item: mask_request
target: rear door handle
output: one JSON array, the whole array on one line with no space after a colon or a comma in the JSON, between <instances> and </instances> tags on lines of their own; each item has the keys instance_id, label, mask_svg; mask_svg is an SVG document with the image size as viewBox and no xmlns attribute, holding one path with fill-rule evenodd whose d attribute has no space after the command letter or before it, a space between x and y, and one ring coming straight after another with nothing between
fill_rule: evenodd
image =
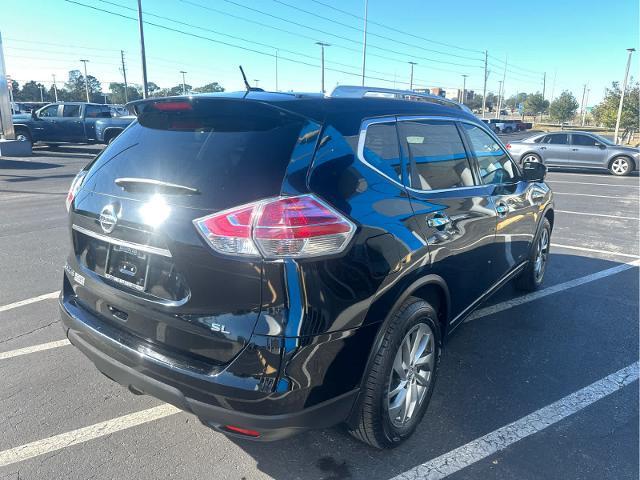
<instances>
[{"instance_id":1,"label":"rear door handle","mask_svg":"<svg viewBox=\"0 0 640 480\"><path fill-rule=\"evenodd\" d=\"M427 220L427 224L428 226L433 228L440 229L451 223L451 221L449 217L445 215L439 214Z\"/></svg>"}]
</instances>

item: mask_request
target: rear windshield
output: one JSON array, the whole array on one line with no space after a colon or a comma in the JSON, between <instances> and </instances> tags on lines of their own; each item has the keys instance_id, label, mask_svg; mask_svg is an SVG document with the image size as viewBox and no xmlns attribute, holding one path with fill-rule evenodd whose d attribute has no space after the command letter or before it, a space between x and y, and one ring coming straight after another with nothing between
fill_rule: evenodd
<instances>
[{"instance_id":1,"label":"rear windshield","mask_svg":"<svg viewBox=\"0 0 640 480\"><path fill-rule=\"evenodd\" d=\"M135 197L131 192L125 192L113 183L116 178L136 178L151 179L185 186L200 191L190 200L189 205L205 208L225 208L279 193L285 171L302 128L307 123L304 119L271 106L255 102L232 100L197 101L183 110L149 110L141 112L137 122L123 132L91 165L87 184L93 183L93 190L103 193ZM183 204L185 199L169 198Z\"/></svg>"}]
</instances>

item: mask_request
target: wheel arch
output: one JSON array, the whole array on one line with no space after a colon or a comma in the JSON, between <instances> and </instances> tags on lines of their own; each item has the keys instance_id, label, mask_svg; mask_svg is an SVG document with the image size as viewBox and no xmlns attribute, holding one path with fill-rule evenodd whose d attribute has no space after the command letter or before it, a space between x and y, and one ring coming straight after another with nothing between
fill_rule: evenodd
<instances>
[{"instance_id":1,"label":"wheel arch","mask_svg":"<svg viewBox=\"0 0 640 480\"><path fill-rule=\"evenodd\" d=\"M125 128L117 127L109 127L104 130L103 137L105 143L108 143L110 139L114 138L120 134L124 129Z\"/></svg>"},{"instance_id":2,"label":"wheel arch","mask_svg":"<svg viewBox=\"0 0 640 480\"><path fill-rule=\"evenodd\" d=\"M33 134L31 130L28 125L24 124L14 124L14 132L17 134L18 131L26 132L32 140L33 142Z\"/></svg>"},{"instance_id":3,"label":"wheel arch","mask_svg":"<svg viewBox=\"0 0 640 480\"><path fill-rule=\"evenodd\" d=\"M630 155L622 153L616 153L609 158L607 162L607 169L610 169L613 161L618 158L625 158L629 160L632 168L631 167L631 172L632 172L638 168L638 166L634 158Z\"/></svg>"}]
</instances>

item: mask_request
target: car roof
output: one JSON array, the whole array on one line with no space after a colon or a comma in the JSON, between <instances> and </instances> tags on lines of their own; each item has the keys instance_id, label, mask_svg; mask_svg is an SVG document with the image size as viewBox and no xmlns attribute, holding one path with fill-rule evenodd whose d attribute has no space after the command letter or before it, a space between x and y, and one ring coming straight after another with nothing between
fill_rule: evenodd
<instances>
[{"instance_id":1,"label":"car roof","mask_svg":"<svg viewBox=\"0 0 640 480\"><path fill-rule=\"evenodd\" d=\"M447 102L442 99L442 103L434 103L430 101L420 101L383 97L367 97L361 98L325 96L321 94L293 92L273 92L252 90L246 91L211 93L183 96L169 97L176 100L190 100L198 98L240 99L244 101L251 101L267 103L310 118L321 121L330 115L338 115L347 112L362 118L393 115L411 115L440 116L464 119L477 123L481 123L477 117L453 102ZM160 99L159 97L131 102L131 105L137 105L142 103Z\"/></svg>"}]
</instances>

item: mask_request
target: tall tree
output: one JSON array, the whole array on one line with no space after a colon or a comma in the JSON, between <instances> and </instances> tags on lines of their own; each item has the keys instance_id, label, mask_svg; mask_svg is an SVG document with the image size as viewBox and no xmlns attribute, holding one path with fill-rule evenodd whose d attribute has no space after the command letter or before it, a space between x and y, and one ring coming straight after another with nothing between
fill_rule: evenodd
<instances>
[{"instance_id":1,"label":"tall tree","mask_svg":"<svg viewBox=\"0 0 640 480\"><path fill-rule=\"evenodd\" d=\"M549 112L553 119L561 123L571 120L575 115L578 109L579 105L577 101L571 92L565 90L550 105Z\"/></svg>"},{"instance_id":2,"label":"tall tree","mask_svg":"<svg viewBox=\"0 0 640 480\"><path fill-rule=\"evenodd\" d=\"M528 95L524 101L524 109L523 114L536 115L544 113L549 107L549 101L545 100L540 92L536 92L538 93Z\"/></svg>"},{"instance_id":3,"label":"tall tree","mask_svg":"<svg viewBox=\"0 0 640 480\"><path fill-rule=\"evenodd\" d=\"M519 104L524 103L528 95L524 92L520 92L515 95L513 95L506 100L506 106L514 110L516 110L517 109Z\"/></svg>"},{"instance_id":4,"label":"tall tree","mask_svg":"<svg viewBox=\"0 0 640 480\"><path fill-rule=\"evenodd\" d=\"M19 100L25 101L38 102L41 100L40 95L40 91L39 86L40 84L35 81L31 80L31 81L25 83L20 91Z\"/></svg>"},{"instance_id":5,"label":"tall tree","mask_svg":"<svg viewBox=\"0 0 640 480\"><path fill-rule=\"evenodd\" d=\"M114 82L109 84L109 89L111 93L110 99L111 103L116 104L122 104L126 103L126 100L131 101L137 100L142 98L140 91L134 86L129 85L127 89L127 96L125 96L125 87L124 83Z\"/></svg>"},{"instance_id":6,"label":"tall tree","mask_svg":"<svg viewBox=\"0 0 640 480\"><path fill-rule=\"evenodd\" d=\"M213 82L203 86L195 88L193 91L197 93L204 93L219 92L223 92L226 90L217 82Z\"/></svg>"},{"instance_id":7,"label":"tall tree","mask_svg":"<svg viewBox=\"0 0 640 480\"><path fill-rule=\"evenodd\" d=\"M79 70L69 71L68 81L64 84L69 93L69 101L86 101L85 83L85 79ZM104 102L101 93L101 83L94 77L88 74L87 79L90 101L100 103Z\"/></svg>"},{"instance_id":8,"label":"tall tree","mask_svg":"<svg viewBox=\"0 0 640 480\"><path fill-rule=\"evenodd\" d=\"M621 92L620 86L618 82L612 82L611 88L607 88L603 100L593 109L592 113L596 122L600 125L611 128L615 127ZM639 109L640 95L640 84L632 80L625 94L621 118L621 128L625 130L637 130L640 113Z\"/></svg>"}]
</instances>

